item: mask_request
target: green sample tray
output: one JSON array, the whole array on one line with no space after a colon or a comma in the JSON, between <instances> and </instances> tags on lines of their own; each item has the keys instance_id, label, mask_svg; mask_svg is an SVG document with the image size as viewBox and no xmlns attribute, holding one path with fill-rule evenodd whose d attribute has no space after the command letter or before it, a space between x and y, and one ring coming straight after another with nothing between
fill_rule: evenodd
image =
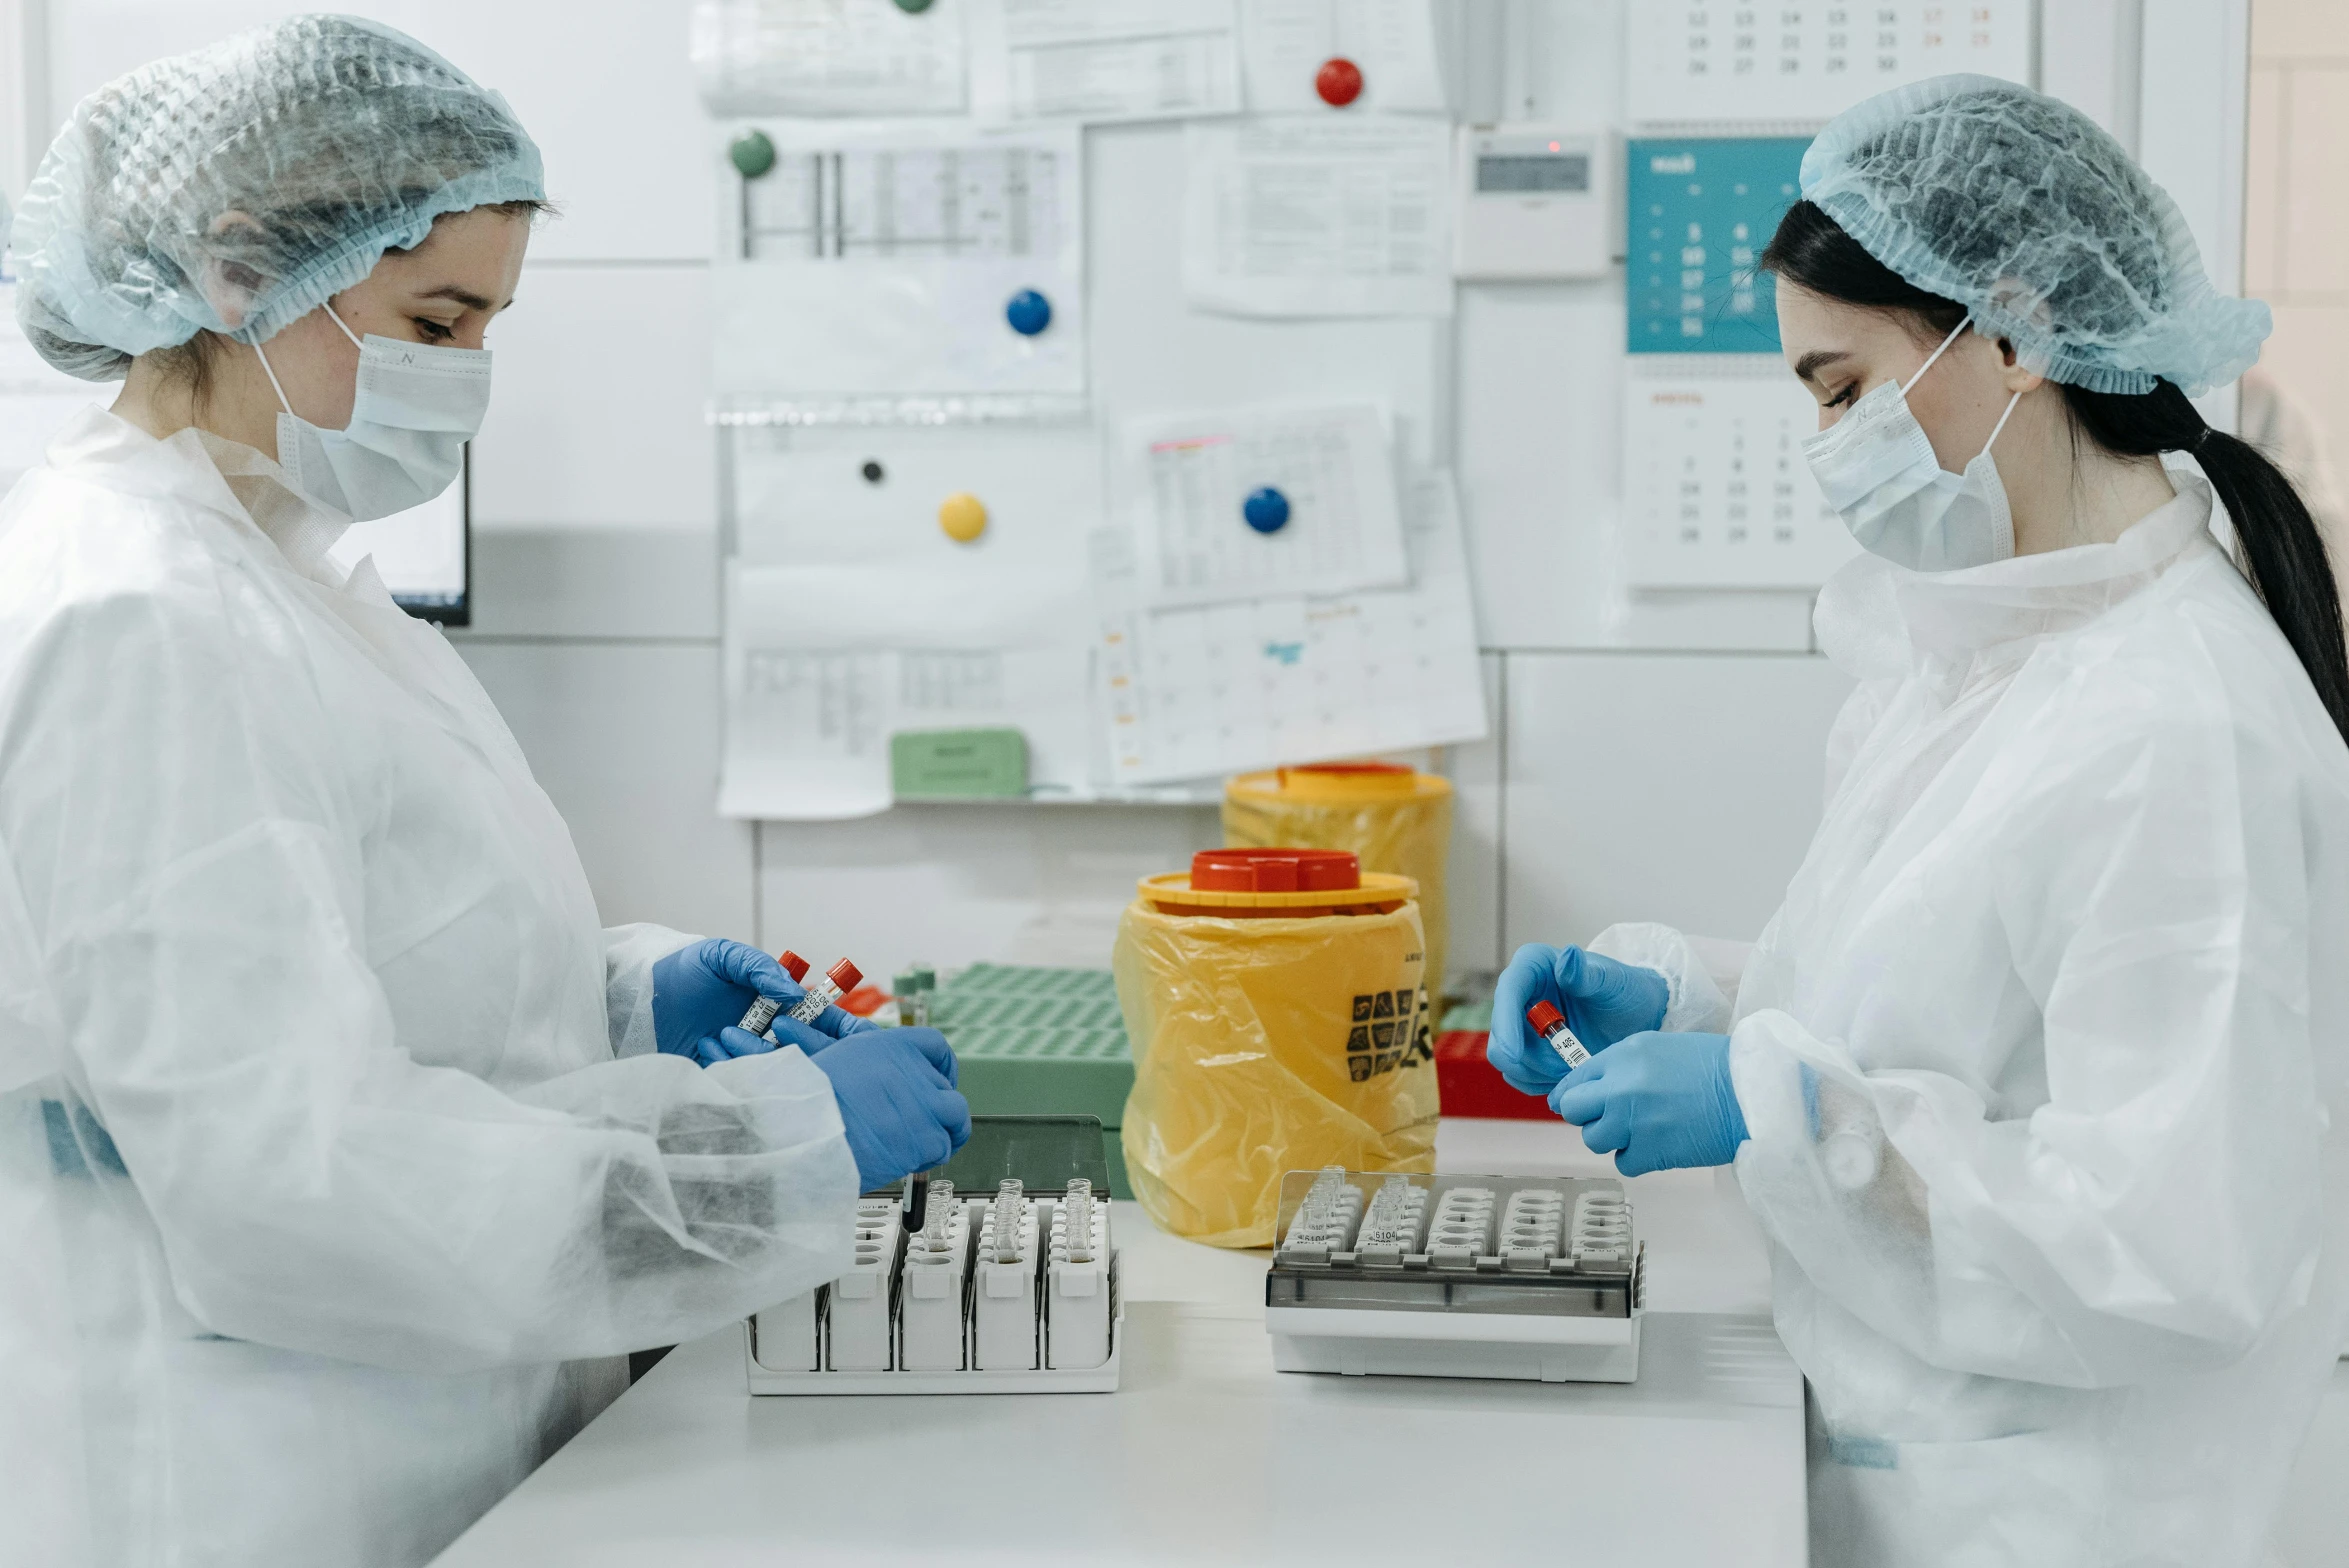
<instances>
[{"instance_id":1,"label":"green sample tray","mask_svg":"<svg viewBox=\"0 0 2349 1568\"><path fill-rule=\"evenodd\" d=\"M1118 1131L1133 1078L1132 1058L1109 970L977 964L931 993L931 1022L953 1044L960 1066L960 1086L976 1116L1071 1115L1095 1117L1102 1125L1112 1196L1129 1197Z\"/></svg>"}]
</instances>

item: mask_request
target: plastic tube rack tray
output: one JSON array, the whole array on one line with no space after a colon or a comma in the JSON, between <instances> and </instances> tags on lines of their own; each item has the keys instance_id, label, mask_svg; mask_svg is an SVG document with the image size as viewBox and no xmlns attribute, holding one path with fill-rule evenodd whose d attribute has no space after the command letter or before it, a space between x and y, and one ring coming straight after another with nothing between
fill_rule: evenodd
<instances>
[{"instance_id":1,"label":"plastic tube rack tray","mask_svg":"<svg viewBox=\"0 0 2349 1568\"><path fill-rule=\"evenodd\" d=\"M1266 1315L1277 1370L1288 1371L1628 1383L1637 1379L1645 1254L1633 1235L1630 1209L1619 1180L1362 1173L1331 1167L1284 1176L1275 1255L1266 1280Z\"/></svg>"},{"instance_id":2,"label":"plastic tube rack tray","mask_svg":"<svg viewBox=\"0 0 2349 1568\"><path fill-rule=\"evenodd\" d=\"M1110 1245L1110 1202L1079 1179L1059 1193L1036 1193L1009 1179L987 1196L958 1195L943 1177L932 1182L923 1229L910 1235L901 1227L896 1196L869 1196L858 1204L855 1266L836 1280L757 1314L746 1325L750 1393L784 1395L1114 1392L1119 1382L1122 1317L1116 1256Z\"/></svg>"}]
</instances>

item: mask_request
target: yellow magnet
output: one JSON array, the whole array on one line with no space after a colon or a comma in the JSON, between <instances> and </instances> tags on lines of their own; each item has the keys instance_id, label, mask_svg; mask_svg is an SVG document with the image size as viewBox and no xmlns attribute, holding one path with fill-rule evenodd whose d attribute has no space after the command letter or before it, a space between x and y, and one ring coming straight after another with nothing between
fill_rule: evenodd
<instances>
[{"instance_id":1,"label":"yellow magnet","mask_svg":"<svg viewBox=\"0 0 2349 1568\"><path fill-rule=\"evenodd\" d=\"M986 507L977 497L966 492L959 492L948 496L939 506L938 519L941 530L958 543L969 543L977 540L985 530L989 521Z\"/></svg>"}]
</instances>

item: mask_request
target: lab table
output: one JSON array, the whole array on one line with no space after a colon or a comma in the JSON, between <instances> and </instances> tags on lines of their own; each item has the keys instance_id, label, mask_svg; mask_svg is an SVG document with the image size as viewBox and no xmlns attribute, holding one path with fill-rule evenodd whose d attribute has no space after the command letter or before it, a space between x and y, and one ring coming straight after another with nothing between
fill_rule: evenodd
<instances>
[{"instance_id":1,"label":"lab table","mask_svg":"<svg viewBox=\"0 0 2349 1568\"><path fill-rule=\"evenodd\" d=\"M1276 1374L1262 1317L1266 1253L1216 1251L1158 1233L1134 1203L1114 1205L1125 1309L1122 1388L1115 1394L751 1398L745 1391L743 1330L734 1327L680 1347L451 1547L439 1567L732 1568L781 1563L972 1564L1376 1563L1590 1561L1795 1568L1807 1560L1801 1379L1769 1326L1764 1254L1733 1194L1708 1172L1671 1172L1629 1184L1651 1271L1639 1381L1626 1386ZM1438 1146L1440 1168L1500 1174L1607 1174L1558 1124L1446 1122Z\"/></svg>"}]
</instances>

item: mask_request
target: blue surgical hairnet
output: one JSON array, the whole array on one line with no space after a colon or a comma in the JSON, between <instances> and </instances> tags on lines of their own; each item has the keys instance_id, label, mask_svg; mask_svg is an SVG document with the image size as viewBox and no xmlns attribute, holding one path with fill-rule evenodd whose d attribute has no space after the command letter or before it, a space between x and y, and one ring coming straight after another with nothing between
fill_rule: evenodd
<instances>
[{"instance_id":1,"label":"blue surgical hairnet","mask_svg":"<svg viewBox=\"0 0 2349 1568\"><path fill-rule=\"evenodd\" d=\"M298 16L129 73L82 100L42 162L15 223L19 323L50 364L89 381L119 379L133 356L186 342L202 329L258 343L368 275L385 252L420 244L438 216L486 205L544 200L540 154L504 101L413 40L385 26L345 16Z\"/></svg>"},{"instance_id":2,"label":"blue surgical hairnet","mask_svg":"<svg viewBox=\"0 0 2349 1568\"><path fill-rule=\"evenodd\" d=\"M1857 105L1832 121L1805 154L1801 190L1869 253L1913 285L1970 309L1977 331L2012 341L2022 362L2054 380L2101 392L2143 394L2165 378L2192 396L2233 380L2253 364L2272 324L2266 304L2218 294L2204 272L2194 240L2178 207L2104 130L2075 108L2012 83L1974 75L1949 75L1891 90Z\"/></svg>"}]
</instances>

